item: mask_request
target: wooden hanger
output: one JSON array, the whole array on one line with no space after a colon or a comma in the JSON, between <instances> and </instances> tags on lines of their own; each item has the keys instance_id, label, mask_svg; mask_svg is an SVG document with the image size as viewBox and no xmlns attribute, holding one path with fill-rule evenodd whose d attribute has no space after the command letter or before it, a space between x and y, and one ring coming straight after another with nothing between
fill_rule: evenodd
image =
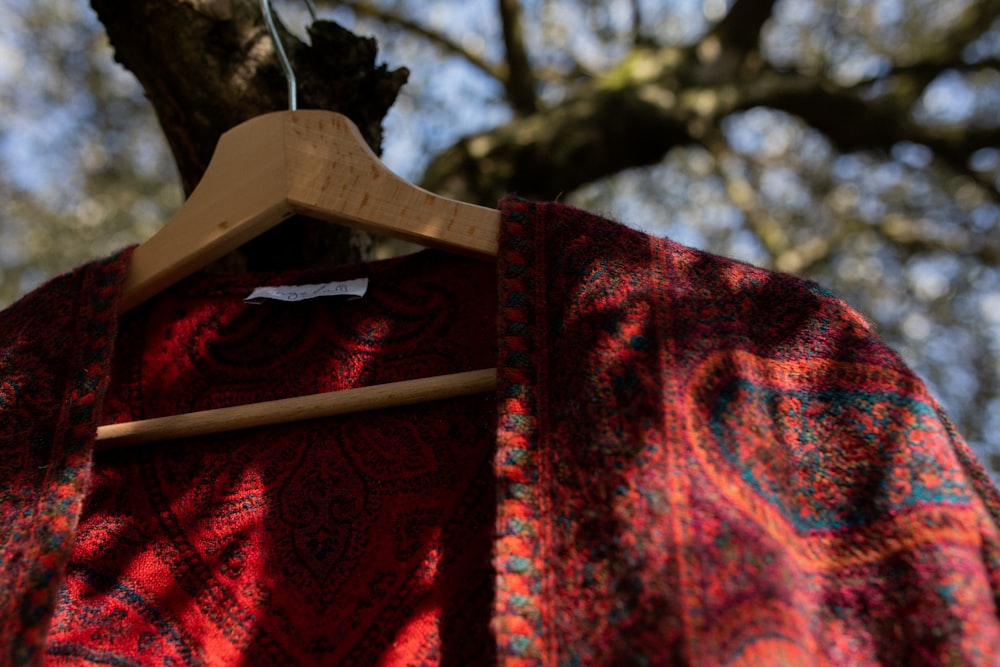
<instances>
[{"instance_id":1,"label":"wooden hanger","mask_svg":"<svg viewBox=\"0 0 1000 667\"><path fill-rule=\"evenodd\" d=\"M204 177L179 211L155 235L135 249L127 269L119 313L124 313L296 213L475 257L496 258L500 215L496 210L447 199L410 184L387 169L369 148L352 122L340 114L314 110L272 112L244 122L222 136ZM98 427L96 449L100 450L386 407L493 391L496 385L496 368L160 418Z\"/></svg>"},{"instance_id":2,"label":"wooden hanger","mask_svg":"<svg viewBox=\"0 0 1000 667\"><path fill-rule=\"evenodd\" d=\"M262 14L288 82L289 111L270 113L249 120L223 134L204 176L180 210L155 235L135 249L128 265L119 310L122 314L293 215L300 214L475 257L496 258L501 214L496 210L447 199L410 184L389 171L369 148L353 122L339 114L319 110L297 111L295 75L277 33L268 0L261 0ZM101 450L253 427L495 391L496 368L474 371L98 427L96 449Z\"/></svg>"},{"instance_id":3,"label":"wooden hanger","mask_svg":"<svg viewBox=\"0 0 1000 667\"><path fill-rule=\"evenodd\" d=\"M120 308L122 314L295 214L300 214L467 255L488 258L496 257L500 215L496 210L444 198L413 185L389 171L369 149L354 124L342 114L318 110L278 111L250 119L222 135L204 177L178 212L155 235L135 249L127 273Z\"/></svg>"}]
</instances>

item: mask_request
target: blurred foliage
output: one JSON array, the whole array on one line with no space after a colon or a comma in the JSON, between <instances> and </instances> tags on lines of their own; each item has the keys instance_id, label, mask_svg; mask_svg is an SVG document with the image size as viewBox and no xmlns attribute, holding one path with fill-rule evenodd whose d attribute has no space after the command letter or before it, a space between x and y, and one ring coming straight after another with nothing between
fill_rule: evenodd
<instances>
[{"instance_id":1,"label":"blurred foliage","mask_svg":"<svg viewBox=\"0 0 1000 667\"><path fill-rule=\"evenodd\" d=\"M782 0L752 40L757 56L776 71L820 77L841 89L855 89L875 107L892 99L911 100L898 122L918 128L928 143L901 141L864 150L838 150L836 141L794 115L761 105L729 114L699 140L673 147L657 165L632 168L564 194L563 199L683 243L811 278L835 291L876 323L878 330L928 382L980 455L1000 472L1000 142L980 138L1000 135L1000 8L989 0ZM148 236L179 203L179 191L166 150L139 88L113 63L101 30L82 0L0 0L0 302L6 303L54 273ZM434 156L464 137L512 122L528 110L514 95L519 83L535 91L538 107L556 107L637 54L674 49L708 59L719 45L706 37L735 6L728 0L526 0L522 3L445 0L358 0L320 3L321 14L360 34L374 34L389 65L409 67L411 80L386 121L385 161L401 175L416 181ZM520 40L531 69L520 70L498 9L506 5L520 10ZM283 19L301 34L307 15L295 2L279 3Z\"/></svg>"},{"instance_id":2,"label":"blurred foliage","mask_svg":"<svg viewBox=\"0 0 1000 667\"><path fill-rule=\"evenodd\" d=\"M180 190L173 173L173 166L153 115L131 76L114 63L101 27L85 2L54 0L41 3L1 0L0 5L0 211L0 304L6 304L52 275L150 235L180 202Z\"/></svg>"}]
</instances>

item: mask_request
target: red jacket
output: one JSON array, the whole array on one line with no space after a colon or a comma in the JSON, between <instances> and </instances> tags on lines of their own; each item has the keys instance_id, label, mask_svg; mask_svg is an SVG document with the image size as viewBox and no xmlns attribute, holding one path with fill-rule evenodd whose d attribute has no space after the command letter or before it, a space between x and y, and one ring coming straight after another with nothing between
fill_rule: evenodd
<instances>
[{"instance_id":1,"label":"red jacket","mask_svg":"<svg viewBox=\"0 0 1000 667\"><path fill-rule=\"evenodd\" d=\"M0 643L7 663L380 664L663 665L990 665L1000 662L1000 496L926 388L853 310L814 284L679 246L559 204L535 204L507 198L497 267L434 252L315 274L194 277L127 315L115 317L128 251L54 279L0 315ZM92 454L98 424L490 366L500 368L497 394L249 431L99 455ZM346 279L369 276L371 292L360 300L247 305L240 299L256 284Z\"/></svg>"}]
</instances>

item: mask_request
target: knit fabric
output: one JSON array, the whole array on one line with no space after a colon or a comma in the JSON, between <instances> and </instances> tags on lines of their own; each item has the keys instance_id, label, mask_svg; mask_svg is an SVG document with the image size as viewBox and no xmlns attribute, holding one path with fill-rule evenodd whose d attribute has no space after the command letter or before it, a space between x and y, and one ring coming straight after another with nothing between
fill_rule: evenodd
<instances>
[{"instance_id":1,"label":"knit fabric","mask_svg":"<svg viewBox=\"0 0 1000 667\"><path fill-rule=\"evenodd\" d=\"M47 664L76 664L79 660L141 664L153 658L166 664L367 665L377 656L382 665L488 664L496 659L489 628L492 595L490 558L494 503L491 463L496 416L495 399L489 395L259 429L98 455L47 643ZM122 318L102 422L111 423L490 367L496 363L494 269L487 264L427 251L410 257L333 271L193 279ZM368 278L365 297L248 304L241 300L259 285L323 283Z\"/></svg>"},{"instance_id":2,"label":"knit fabric","mask_svg":"<svg viewBox=\"0 0 1000 667\"><path fill-rule=\"evenodd\" d=\"M508 200L500 266L500 360L503 365L497 467L499 484L496 627L501 651L511 664L884 665L996 664L1000 658L1000 497L923 385L855 312L816 285L685 248L564 207Z\"/></svg>"},{"instance_id":3,"label":"knit fabric","mask_svg":"<svg viewBox=\"0 0 1000 667\"><path fill-rule=\"evenodd\" d=\"M506 198L496 270L438 253L343 270L342 278L369 272L377 286L365 302L312 305L302 317L282 306L242 306L233 302L235 279L193 278L117 322L116 303L128 253L91 264L42 287L0 316L0 536L0 640L9 663L131 664L411 664L612 665L997 665L1000 642L1000 496L926 389L854 311L816 285L678 246L569 207ZM495 401L485 397L273 428L91 457L96 424L491 365L494 353L500 376Z\"/></svg>"}]
</instances>

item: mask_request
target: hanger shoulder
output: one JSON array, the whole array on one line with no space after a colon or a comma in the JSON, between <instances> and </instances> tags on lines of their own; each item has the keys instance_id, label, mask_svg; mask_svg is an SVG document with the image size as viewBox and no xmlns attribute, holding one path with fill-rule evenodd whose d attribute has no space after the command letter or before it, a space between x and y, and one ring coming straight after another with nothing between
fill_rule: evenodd
<instances>
[{"instance_id":1,"label":"hanger shoulder","mask_svg":"<svg viewBox=\"0 0 1000 667\"><path fill-rule=\"evenodd\" d=\"M316 110L266 113L236 126L223 135L201 182L178 212L155 235L135 249L127 271L119 313L132 308L297 213L472 256L495 257L501 216L496 210L447 199L410 184L387 169L370 150L351 121L340 114Z\"/></svg>"},{"instance_id":2,"label":"hanger shoulder","mask_svg":"<svg viewBox=\"0 0 1000 667\"><path fill-rule=\"evenodd\" d=\"M207 170L191 195L161 229L134 250L128 267L119 312L125 312L231 251L295 213L287 199L287 170L281 114L266 114L245 122L222 135Z\"/></svg>"},{"instance_id":3,"label":"hanger shoulder","mask_svg":"<svg viewBox=\"0 0 1000 667\"><path fill-rule=\"evenodd\" d=\"M282 114L286 121L286 146L289 153L289 198L296 212L433 247L486 258L496 257L500 218L497 210L445 198L411 184L390 171L368 147L355 125L343 115L318 110L305 110Z\"/></svg>"}]
</instances>

